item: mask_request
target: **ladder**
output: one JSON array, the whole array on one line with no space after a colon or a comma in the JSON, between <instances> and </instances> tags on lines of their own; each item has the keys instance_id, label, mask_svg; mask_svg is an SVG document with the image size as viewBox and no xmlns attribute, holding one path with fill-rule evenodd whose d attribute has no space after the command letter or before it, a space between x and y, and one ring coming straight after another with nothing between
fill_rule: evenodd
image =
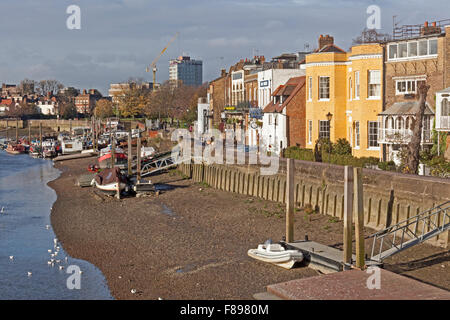
<instances>
[{"instance_id":1,"label":"ladder","mask_svg":"<svg viewBox=\"0 0 450 320\"><path fill-rule=\"evenodd\" d=\"M425 211L378 232L368 237L373 239L371 254L371 260L381 263L383 260L397 253L435 237L445 231L450 229L450 201L447 202Z\"/></svg>"}]
</instances>

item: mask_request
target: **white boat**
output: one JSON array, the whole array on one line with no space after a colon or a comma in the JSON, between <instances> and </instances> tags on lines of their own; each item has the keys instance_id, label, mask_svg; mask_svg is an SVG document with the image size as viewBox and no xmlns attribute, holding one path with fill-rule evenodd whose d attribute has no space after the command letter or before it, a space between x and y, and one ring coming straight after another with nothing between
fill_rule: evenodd
<instances>
[{"instance_id":1,"label":"white boat","mask_svg":"<svg viewBox=\"0 0 450 320\"><path fill-rule=\"evenodd\" d=\"M304 259L303 254L298 250L286 250L282 245L278 244L273 244L264 244L258 245L258 249L252 249L248 250L248 255L253 258L262 261L274 264L287 269L291 269L295 263L300 262Z\"/></svg>"},{"instance_id":2,"label":"white boat","mask_svg":"<svg viewBox=\"0 0 450 320\"><path fill-rule=\"evenodd\" d=\"M61 144L62 146L62 154L66 154L79 153L83 150L83 142L77 139L72 139L74 140L63 140Z\"/></svg>"}]
</instances>

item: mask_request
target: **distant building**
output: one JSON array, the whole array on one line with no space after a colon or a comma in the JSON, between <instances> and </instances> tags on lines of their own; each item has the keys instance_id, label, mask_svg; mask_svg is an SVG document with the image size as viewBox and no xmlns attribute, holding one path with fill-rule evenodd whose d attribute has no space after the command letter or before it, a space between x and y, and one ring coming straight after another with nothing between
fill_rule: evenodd
<instances>
[{"instance_id":1,"label":"distant building","mask_svg":"<svg viewBox=\"0 0 450 320\"><path fill-rule=\"evenodd\" d=\"M125 82L127 83L120 83L110 84L110 88L108 92L108 94L111 99L113 103L118 103L120 102L120 98L124 96L124 92L131 89L134 86L138 88L139 89L144 88L142 89L153 90L154 84L151 82L145 82L140 84ZM157 84L156 83L155 88L157 88L161 85Z\"/></svg>"},{"instance_id":2,"label":"distant building","mask_svg":"<svg viewBox=\"0 0 450 320\"><path fill-rule=\"evenodd\" d=\"M170 60L169 73L169 80L173 85L178 86L179 83L190 86L201 86L203 82L202 75L202 60L194 60L187 56L181 56L176 59Z\"/></svg>"},{"instance_id":3,"label":"distant building","mask_svg":"<svg viewBox=\"0 0 450 320\"><path fill-rule=\"evenodd\" d=\"M83 90L83 93L75 98L75 105L78 113L83 114L91 114L92 112L95 107L97 101L102 98L102 96L100 92L95 89L90 89L88 93L86 90Z\"/></svg>"}]
</instances>

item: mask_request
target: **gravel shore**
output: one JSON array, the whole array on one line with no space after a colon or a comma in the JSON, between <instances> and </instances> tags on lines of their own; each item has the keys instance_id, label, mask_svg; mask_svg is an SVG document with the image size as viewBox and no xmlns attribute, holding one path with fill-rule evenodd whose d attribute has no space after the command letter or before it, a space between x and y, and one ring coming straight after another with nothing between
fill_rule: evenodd
<instances>
[{"instance_id":1,"label":"gravel shore","mask_svg":"<svg viewBox=\"0 0 450 320\"><path fill-rule=\"evenodd\" d=\"M163 183L167 187L157 196L118 199L96 194L92 188L81 188L75 185L76 178L82 174L87 174L86 166L96 160L92 158L67 161L56 165L63 173L58 179L49 183L58 196L51 213L52 226L66 251L73 257L89 261L99 268L105 276L112 295L117 299L228 299L253 299L253 294L264 291L267 285L299 278L315 276L318 272L306 267L287 270L251 259L247 255L247 251L270 238L277 242L285 233L284 207L280 204L217 190L204 185L194 183L170 172L152 177L152 183ZM386 269L388 269L450 290L450 255L448 250L421 244L387 260ZM299 210L296 214L295 239L302 239L308 234L309 239L329 245L339 245L342 240L342 223L318 214L309 215Z\"/></svg>"}]
</instances>

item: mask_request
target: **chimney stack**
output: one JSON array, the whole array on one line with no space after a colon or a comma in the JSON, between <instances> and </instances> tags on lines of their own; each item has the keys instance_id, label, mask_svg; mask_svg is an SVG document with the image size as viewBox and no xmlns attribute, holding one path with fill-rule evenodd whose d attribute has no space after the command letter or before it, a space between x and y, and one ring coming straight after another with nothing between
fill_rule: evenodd
<instances>
[{"instance_id":1,"label":"chimney stack","mask_svg":"<svg viewBox=\"0 0 450 320\"><path fill-rule=\"evenodd\" d=\"M319 40L319 50L328 45L333 45L334 43L334 38L332 36L328 35L322 36L324 35L320 35Z\"/></svg>"},{"instance_id":2,"label":"chimney stack","mask_svg":"<svg viewBox=\"0 0 450 320\"><path fill-rule=\"evenodd\" d=\"M221 77L225 77L226 75L226 69L221 69Z\"/></svg>"},{"instance_id":3,"label":"chimney stack","mask_svg":"<svg viewBox=\"0 0 450 320\"><path fill-rule=\"evenodd\" d=\"M421 34L422 36L427 35L437 34L441 34L441 29L438 25L437 27L437 23L435 22L432 23L431 26L429 25L428 21L426 21L421 29Z\"/></svg>"}]
</instances>

